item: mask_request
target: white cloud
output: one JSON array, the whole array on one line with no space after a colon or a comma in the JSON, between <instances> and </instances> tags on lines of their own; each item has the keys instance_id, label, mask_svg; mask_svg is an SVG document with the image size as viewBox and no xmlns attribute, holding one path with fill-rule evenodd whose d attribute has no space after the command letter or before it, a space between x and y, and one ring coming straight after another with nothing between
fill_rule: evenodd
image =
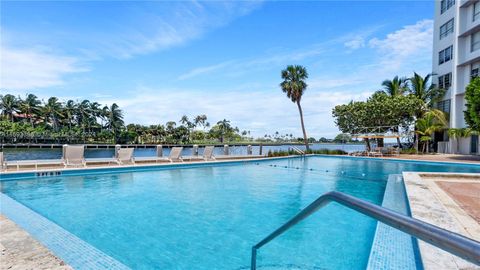
<instances>
[{"instance_id":1,"label":"white cloud","mask_svg":"<svg viewBox=\"0 0 480 270\"><path fill-rule=\"evenodd\" d=\"M222 27L239 17L247 15L261 5L261 1L215 2L171 2L171 6L166 6L165 3L161 3L150 5L147 8L136 10L134 21L137 22L129 27L122 25L113 31L104 33L100 33L102 42L96 45L96 49L101 51L102 54L106 54L118 58L129 58L135 55L145 54L170 48L183 45L190 41L200 38L206 33L214 29ZM165 11L170 8L173 9L165 15ZM91 41L96 44L96 40Z\"/></svg>"},{"instance_id":2,"label":"white cloud","mask_svg":"<svg viewBox=\"0 0 480 270\"><path fill-rule=\"evenodd\" d=\"M60 85L64 83L64 76L71 73L86 71L85 67L80 67L78 59L72 57L57 55L43 50L33 49L24 49L10 48L3 45L0 48L0 88L9 90L38 88L54 86Z\"/></svg>"},{"instance_id":3,"label":"white cloud","mask_svg":"<svg viewBox=\"0 0 480 270\"><path fill-rule=\"evenodd\" d=\"M345 42L344 45L346 47L353 50L365 47L365 38L361 36L355 36L355 37Z\"/></svg>"},{"instance_id":4,"label":"white cloud","mask_svg":"<svg viewBox=\"0 0 480 270\"><path fill-rule=\"evenodd\" d=\"M233 63L229 61L227 62L221 63L209 66L207 66L195 68L183 74L178 77L179 80L183 80L198 76L209 73L223 68Z\"/></svg>"},{"instance_id":5,"label":"white cloud","mask_svg":"<svg viewBox=\"0 0 480 270\"><path fill-rule=\"evenodd\" d=\"M272 55L266 55L253 59L237 59L216 64L198 67L181 74L178 78L179 80L183 80L215 72L219 70L228 70L228 72L223 72L224 75L233 75L238 76L246 72L250 72L253 70L268 68L274 65L289 63L293 61L298 61L319 56L329 50L327 46L333 43L330 41L325 43L312 45L306 48L302 48L298 50L286 51Z\"/></svg>"},{"instance_id":6,"label":"white cloud","mask_svg":"<svg viewBox=\"0 0 480 270\"><path fill-rule=\"evenodd\" d=\"M178 121L182 115L192 116L205 113L212 124L225 118L231 120L233 124L242 129L250 130L253 136L262 136L277 131L284 133L292 133L300 137L298 108L277 88L273 88L269 91L238 91L214 92L186 89L158 89L139 87L135 92L135 96L127 97L120 99L103 99L100 103L109 103L116 102L126 114L125 119L127 123L155 124L164 123L171 120ZM312 87L308 89L302 102L304 111L307 130L310 136L333 136L339 132L331 120L331 109L336 105L355 100L365 99L371 92L354 93L345 91L330 92L320 91Z\"/></svg>"},{"instance_id":7,"label":"white cloud","mask_svg":"<svg viewBox=\"0 0 480 270\"><path fill-rule=\"evenodd\" d=\"M385 68L396 69L400 68L407 62L420 61L428 61L431 57L431 52L433 44L433 20L428 19L417 22L415 25L409 25L405 26L401 29L387 35L384 39L374 38L369 41L369 45L371 48L379 50L382 56L380 64L384 65Z\"/></svg>"}]
</instances>

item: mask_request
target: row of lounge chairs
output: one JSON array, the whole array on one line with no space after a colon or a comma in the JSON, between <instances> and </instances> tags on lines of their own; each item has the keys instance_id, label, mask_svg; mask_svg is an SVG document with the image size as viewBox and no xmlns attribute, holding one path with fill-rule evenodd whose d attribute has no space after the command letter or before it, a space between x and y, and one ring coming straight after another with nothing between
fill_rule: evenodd
<instances>
[{"instance_id":1,"label":"row of lounge chairs","mask_svg":"<svg viewBox=\"0 0 480 270\"><path fill-rule=\"evenodd\" d=\"M368 151L360 151L349 153L349 155L354 156L362 156L375 157L394 156L399 156L400 154L400 150L399 148L389 147L388 148L382 147L376 147L372 150Z\"/></svg>"},{"instance_id":2,"label":"row of lounge chairs","mask_svg":"<svg viewBox=\"0 0 480 270\"><path fill-rule=\"evenodd\" d=\"M203 161L215 160L213 154L214 150L214 146L206 146L201 156L182 156L183 147L173 147L170 152L169 156L162 156L162 152L157 148L157 155L152 157L133 157L134 148L121 148L117 149L114 157L108 158L85 158L84 153L86 148L82 145L65 145L63 149L63 155L61 159L39 160L28 160L6 161L3 152L0 152L0 170L3 170L9 167L15 167L18 171L21 167L34 166L36 170L40 166L64 166L65 168L70 167L85 167L89 164L116 164L121 165L130 164L134 164L138 162L182 162L185 160L192 161L196 161L205 160Z\"/></svg>"}]
</instances>

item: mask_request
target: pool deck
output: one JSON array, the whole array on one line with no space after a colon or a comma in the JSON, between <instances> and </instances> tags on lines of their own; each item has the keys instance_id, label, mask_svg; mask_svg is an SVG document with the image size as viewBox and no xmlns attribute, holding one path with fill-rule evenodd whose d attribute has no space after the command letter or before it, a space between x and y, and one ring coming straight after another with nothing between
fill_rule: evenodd
<instances>
[{"instance_id":1,"label":"pool deck","mask_svg":"<svg viewBox=\"0 0 480 270\"><path fill-rule=\"evenodd\" d=\"M15 224L15 223L4 216L0 214L0 248L1 252L0 259L0 269L44 269L65 270L72 269L45 247L36 240L28 233Z\"/></svg>"},{"instance_id":2,"label":"pool deck","mask_svg":"<svg viewBox=\"0 0 480 270\"><path fill-rule=\"evenodd\" d=\"M475 240L480 241L480 215L479 211L480 205L480 174L456 173L426 173L404 172L403 175L408 198L410 205L412 217L416 218L421 220L468 237ZM427 270L432 269L480 269L480 267L466 261L460 258L424 242L419 240L419 246L424 267Z\"/></svg>"},{"instance_id":3,"label":"pool deck","mask_svg":"<svg viewBox=\"0 0 480 270\"><path fill-rule=\"evenodd\" d=\"M480 155L469 155L447 154L433 154L415 155L403 154L397 157L385 157L385 159L411 160L439 162L461 163L466 164L480 164Z\"/></svg>"}]
</instances>

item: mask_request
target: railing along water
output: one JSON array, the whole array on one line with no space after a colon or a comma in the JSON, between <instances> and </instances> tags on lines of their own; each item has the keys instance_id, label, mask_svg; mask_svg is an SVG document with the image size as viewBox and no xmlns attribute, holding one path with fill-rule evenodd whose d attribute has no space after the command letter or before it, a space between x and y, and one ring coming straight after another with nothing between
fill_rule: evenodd
<instances>
[{"instance_id":1,"label":"railing along water","mask_svg":"<svg viewBox=\"0 0 480 270\"><path fill-rule=\"evenodd\" d=\"M335 202L375 219L410 235L429 243L437 247L469 261L480 266L480 242L471 239L458 234L419 220L398 213L388 209L340 192L332 191L321 196L305 208L299 213L279 228L252 247L251 266L252 270L256 270L256 264L257 250L271 241L301 221L322 208L331 202Z\"/></svg>"}]
</instances>

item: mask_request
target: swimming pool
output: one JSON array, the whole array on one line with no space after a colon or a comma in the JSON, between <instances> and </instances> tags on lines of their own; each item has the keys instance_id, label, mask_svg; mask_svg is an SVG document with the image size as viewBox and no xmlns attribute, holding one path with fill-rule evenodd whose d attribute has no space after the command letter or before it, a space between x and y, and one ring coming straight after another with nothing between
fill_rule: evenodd
<instances>
[{"instance_id":1,"label":"swimming pool","mask_svg":"<svg viewBox=\"0 0 480 270\"><path fill-rule=\"evenodd\" d=\"M240 162L185 168L154 169L143 171L69 175L4 181L0 182L1 192L31 209L116 260L131 268L138 269L245 269L249 267L251 246L270 233L323 193L334 189L381 205L388 175L408 171L455 172L478 172L480 167L458 165L314 156L306 158L293 158L252 162ZM258 265L297 266L308 269L366 269L376 225L374 220L335 204L331 204L258 251Z\"/></svg>"}]
</instances>

